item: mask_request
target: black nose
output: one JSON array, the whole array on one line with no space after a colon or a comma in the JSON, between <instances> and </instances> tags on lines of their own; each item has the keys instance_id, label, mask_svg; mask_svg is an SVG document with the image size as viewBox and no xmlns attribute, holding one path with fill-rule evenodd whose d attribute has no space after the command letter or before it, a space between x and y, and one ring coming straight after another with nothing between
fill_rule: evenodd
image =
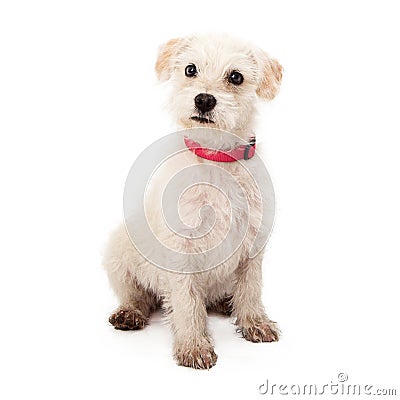
<instances>
[{"instance_id":1,"label":"black nose","mask_svg":"<svg viewBox=\"0 0 400 400\"><path fill-rule=\"evenodd\" d=\"M209 94L203 93L201 93L196 96L194 100L196 108L203 113L204 113L211 110L215 107L216 103L216 101L215 97Z\"/></svg>"}]
</instances>

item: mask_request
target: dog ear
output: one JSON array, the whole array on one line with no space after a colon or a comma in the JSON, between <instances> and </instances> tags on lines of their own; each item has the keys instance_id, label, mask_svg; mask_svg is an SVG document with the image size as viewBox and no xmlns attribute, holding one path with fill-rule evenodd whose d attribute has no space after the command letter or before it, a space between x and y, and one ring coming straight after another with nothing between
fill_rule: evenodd
<instances>
[{"instance_id":1,"label":"dog ear","mask_svg":"<svg viewBox=\"0 0 400 400\"><path fill-rule=\"evenodd\" d=\"M156 72L159 80L164 81L170 79L173 69L173 65L172 60L178 53L181 48L183 43L183 39L176 38L170 40L166 43L161 46L159 50L158 56L155 67Z\"/></svg>"},{"instance_id":2,"label":"dog ear","mask_svg":"<svg viewBox=\"0 0 400 400\"><path fill-rule=\"evenodd\" d=\"M265 51L259 50L256 55L260 71L260 76L259 85L256 91L257 95L261 98L267 100L271 100L277 95L279 91L282 78L282 73L283 69L279 62L269 56Z\"/></svg>"}]
</instances>

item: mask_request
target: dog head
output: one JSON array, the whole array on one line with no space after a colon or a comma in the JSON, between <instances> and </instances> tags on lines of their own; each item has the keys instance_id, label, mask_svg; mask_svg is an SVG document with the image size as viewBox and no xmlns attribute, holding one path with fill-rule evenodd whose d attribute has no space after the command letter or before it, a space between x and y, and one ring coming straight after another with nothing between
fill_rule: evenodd
<instances>
[{"instance_id":1,"label":"dog head","mask_svg":"<svg viewBox=\"0 0 400 400\"><path fill-rule=\"evenodd\" d=\"M183 128L203 127L215 128L234 133L239 136L249 135L255 111L256 98L271 100L278 93L282 76L282 68L279 63L262 50L225 36L208 35L174 39L161 46L156 64L156 72L161 81L171 80L172 84L172 93L168 103L171 112Z\"/></svg>"}]
</instances>

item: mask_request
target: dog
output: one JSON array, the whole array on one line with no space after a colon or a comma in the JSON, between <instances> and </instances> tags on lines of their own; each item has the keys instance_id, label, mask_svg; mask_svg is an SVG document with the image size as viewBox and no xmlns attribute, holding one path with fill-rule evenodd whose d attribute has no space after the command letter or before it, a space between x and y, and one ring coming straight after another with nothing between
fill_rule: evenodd
<instances>
[{"instance_id":1,"label":"dog","mask_svg":"<svg viewBox=\"0 0 400 400\"><path fill-rule=\"evenodd\" d=\"M280 330L266 314L261 298L263 248L252 258L249 254L251 244L262 225L263 209L253 181L246 174L255 168L252 157L255 152L254 126L258 100L271 100L278 94L282 77L282 66L261 49L227 36L205 35L173 39L160 47L155 69L160 81L168 82L172 88L168 104L169 112L188 135L185 139L187 150L163 164L161 170L152 179L153 183L145 200L149 224L155 234L180 255L179 259L168 259L166 268L161 268L153 263L139 251L129 237L126 226L122 225L112 234L102 259L112 288L119 299L120 305L108 320L116 329L127 330L142 329L147 325L152 312L161 306L172 329L174 338L173 353L178 365L207 370L216 364L217 358L206 324L207 311L220 312L233 317L238 330L246 340L253 342L273 342L279 340ZM217 224L206 235L196 238L182 237L165 226L159 200L166 184L176 172L189 166L206 164L214 167L206 174L210 185L191 186L179 200L179 214L186 226L196 227L203 222L199 210L210 205ZM215 268L206 268L192 256L193 252L199 254L226 240L228 230L233 238L242 235L239 246ZM245 194L248 208L241 207L242 195L237 187L224 178L225 173L237 180ZM249 221L244 234L240 217ZM223 185L227 186L225 196L218 189ZM240 216L233 218L229 210L233 210ZM184 267L191 267L189 274ZM232 135L223 135L222 131Z\"/></svg>"}]
</instances>

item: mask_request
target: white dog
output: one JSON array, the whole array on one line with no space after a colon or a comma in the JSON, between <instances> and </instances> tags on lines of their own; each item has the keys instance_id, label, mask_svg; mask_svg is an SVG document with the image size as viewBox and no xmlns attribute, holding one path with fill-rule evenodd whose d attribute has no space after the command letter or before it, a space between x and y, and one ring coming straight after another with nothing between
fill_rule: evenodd
<instances>
[{"instance_id":1,"label":"white dog","mask_svg":"<svg viewBox=\"0 0 400 400\"><path fill-rule=\"evenodd\" d=\"M189 129L185 138L188 149L164 163L151 180L145 201L148 223L158 239L180 256L166 259L162 269L155 265L135 247L123 225L112 236L104 256L104 264L112 287L119 299L121 305L109 319L116 329L141 329L146 325L153 310L162 306L174 332L174 356L178 364L195 368L211 368L217 359L206 325L207 310L222 312L233 317L244 338L253 342L269 342L278 340L278 328L266 315L261 297L263 250L252 258L249 253L258 231L267 229L262 225L263 207L256 186L250 175L257 172L253 157L255 150L254 121L257 99L273 99L279 90L282 74L281 65L260 49L223 36L209 35L171 40L161 47L156 65L156 71L160 80L170 80L174 90L169 101L171 113L181 127ZM210 205L215 224L205 235L197 237L182 236L165 224L160 199L165 188L176 172L193 165L211 165L213 169L206 171L208 185L193 185L179 197L179 216L187 227L198 227L207 219L198 211ZM240 246L214 268L205 267L193 254L199 254L223 243L225 249L230 248L226 241L228 230L231 238L240 238ZM239 184L230 184L225 177L226 172ZM243 196L249 208L243 209ZM217 189L224 186L226 190L222 193ZM232 133L226 136L220 130ZM249 223L243 225L241 218ZM197 273L176 273L189 271Z\"/></svg>"}]
</instances>

